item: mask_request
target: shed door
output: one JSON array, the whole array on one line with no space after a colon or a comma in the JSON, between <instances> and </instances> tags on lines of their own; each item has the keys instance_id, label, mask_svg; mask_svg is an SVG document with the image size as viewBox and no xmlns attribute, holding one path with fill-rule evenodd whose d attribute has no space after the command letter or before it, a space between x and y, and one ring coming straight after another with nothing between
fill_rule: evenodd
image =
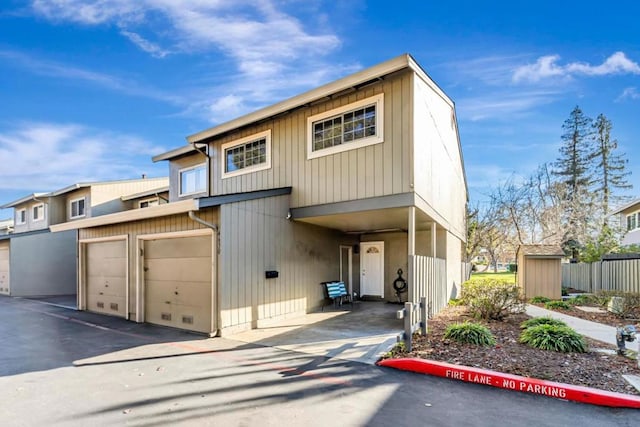
<instances>
[{"instance_id":1,"label":"shed door","mask_svg":"<svg viewBox=\"0 0 640 427\"><path fill-rule=\"evenodd\" d=\"M148 240L144 240L145 321L152 323L200 332L210 333L212 329L212 241L210 235L202 236Z\"/></svg>"},{"instance_id":2,"label":"shed door","mask_svg":"<svg viewBox=\"0 0 640 427\"><path fill-rule=\"evenodd\" d=\"M122 317L126 317L127 313L126 301L127 283L127 256L125 239L116 241L98 242L87 243L85 256L86 274L86 309L90 311Z\"/></svg>"},{"instance_id":3,"label":"shed door","mask_svg":"<svg viewBox=\"0 0 640 427\"><path fill-rule=\"evenodd\" d=\"M10 295L10 272L9 241L0 242L0 294Z\"/></svg>"}]
</instances>

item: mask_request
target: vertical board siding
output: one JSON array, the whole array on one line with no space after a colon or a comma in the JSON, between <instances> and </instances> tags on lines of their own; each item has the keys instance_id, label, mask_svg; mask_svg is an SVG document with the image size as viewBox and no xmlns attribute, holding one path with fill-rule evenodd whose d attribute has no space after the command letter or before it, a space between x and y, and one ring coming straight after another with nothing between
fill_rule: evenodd
<instances>
[{"instance_id":1,"label":"vertical board siding","mask_svg":"<svg viewBox=\"0 0 640 427\"><path fill-rule=\"evenodd\" d=\"M415 303L419 303L421 297L426 297L428 305L428 312L431 317L443 310L447 305L449 297L447 290L447 277L446 260L442 259L418 255L409 256L410 279L409 282L409 300Z\"/></svg>"},{"instance_id":2,"label":"vertical board siding","mask_svg":"<svg viewBox=\"0 0 640 427\"><path fill-rule=\"evenodd\" d=\"M570 287L588 292L609 291L640 293L640 260L635 259L621 260L590 263L566 264L562 265L562 285L566 287Z\"/></svg>"},{"instance_id":3,"label":"vertical board siding","mask_svg":"<svg viewBox=\"0 0 640 427\"><path fill-rule=\"evenodd\" d=\"M339 248L341 244L351 245L355 243L353 237L316 226L286 220L290 195L267 198L221 205L220 226L224 242L221 253L219 307L221 311L222 329L244 325L256 326L258 322L293 314L301 314L319 306L324 298L320 282L334 280L339 277ZM265 279L266 270L278 271L279 277L271 279Z\"/></svg>"},{"instance_id":4,"label":"vertical board siding","mask_svg":"<svg viewBox=\"0 0 640 427\"><path fill-rule=\"evenodd\" d=\"M411 72L407 71L391 77L354 93L326 101L259 124L241 129L212 142L214 155L211 167L211 195L218 195L290 186L295 189L291 196L291 207L305 206L380 196L411 191L412 157L411 142L412 104L411 99L412 85ZM379 118L384 125L384 142L370 146L307 160L307 117L355 102L384 92L384 117ZM272 130L271 147L272 156L270 169L229 178L221 179L221 145L268 129Z\"/></svg>"},{"instance_id":5,"label":"vertical board siding","mask_svg":"<svg viewBox=\"0 0 640 427\"><path fill-rule=\"evenodd\" d=\"M129 236L129 281L128 285L129 299L129 311L131 320L136 317L136 311L137 303L136 299L137 263L139 258L136 252L136 238L140 235L193 230L202 229L206 227L188 218L187 214L175 215L112 225L83 229L78 230L79 240L109 237L124 235ZM218 209L214 208L201 211L197 215L205 221L215 224L218 223ZM215 293L215 284L213 284L214 288Z\"/></svg>"}]
</instances>

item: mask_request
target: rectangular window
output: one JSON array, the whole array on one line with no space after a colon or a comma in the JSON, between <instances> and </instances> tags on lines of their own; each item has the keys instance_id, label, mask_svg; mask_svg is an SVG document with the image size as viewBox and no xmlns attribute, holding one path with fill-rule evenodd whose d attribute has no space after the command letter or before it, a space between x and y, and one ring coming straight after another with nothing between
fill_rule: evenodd
<instances>
[{"instance_id":1,"label":"rectangular window","mask_svg":"<svg viewBox=\"0 0 640 427\"><path fill-rule=\"evenodd\" d=\"M627 216L627 231L631 231L636 229L636 228L640 227L640 224L638 220L640 216L640 213L634 213L632 214Z\"/></svg>"},{"instance_id":2,"label":"rectangular window","mask_svg":"<svg viewBox=\"0 0 640 427\"><path fill-rule=\"evenodd\" d=\"M243 174L267 169L271 167L271 130L269 130L223 144L221 148L223 152L222 161L222 178L226 178Z\"/></svg>"},{"instance_id":3,"label":"rectangular window","mask_svg":"<svg viewBox=\"0 0 640 427\"><path fill-rule=\"evenodd\" d=\"M20 210L16 210L16 221L15 219L16 224L25 224L26 222L26 209L18 209Z\"/></svg>"},{"instance_id":4,"label":"rectangular window","mask_svg":"<svg viewBox=\"0 0 640 427\"><path fill-rule=\"evenodd\" d=\"M85 198L78 198L80 199L75 199L70 201L70 217L71 219L83 217L85 216Z\"/></svg>"},{"instance_id":5,"label":"rectangular window","mask_svg":"<svg viewBox=\"0 0 640 427\"><path fill-rule=\"evenodd\" d=\"M307 133L308 159L345 151L383 142L383 93L375 96L335 109L309 117L307 121L308 128Z\"/></svg>"},{"instance_id":6,"label":"rectangular window","mask_svg":"<svg viewBox=\"0 0 640 427\"><path fill-rule=\"evenodd\" d=\"M40 204L32 207L32 213L33 221L40 221L44 219L44 204Z\"/></svg>"},{"instance_id":7,"label":"rectangular window","mask_svg":"<svg viewBox=\"0 0 640 427\"><path fill-rule=\"evenodd\" d=\"M207 167L205 163L192 167L180 170L180 196L190 195L206 191L207 187Z\"/></svg>"}]
</instances>

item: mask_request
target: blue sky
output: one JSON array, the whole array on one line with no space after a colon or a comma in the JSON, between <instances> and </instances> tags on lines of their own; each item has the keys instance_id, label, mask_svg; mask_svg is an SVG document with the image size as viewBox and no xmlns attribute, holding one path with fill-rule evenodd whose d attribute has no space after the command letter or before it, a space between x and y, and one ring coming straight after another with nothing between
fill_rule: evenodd
<instances>
[{"instance_id":1,"label":"blue sky","mask_svg":"<svg viewBox=\"0 0 640 427\"><path fill-rule=\"evenodd\" d=\"M589 1L483 2L461 0L454 2L416 1L412 2L295 0L270 1L214 0L3 0L0 6L0 205L33 192L54 190L78 182L166 175L167 163L152 164L150 156L185 144L186 136L404 53L410 53L455 102L472 203L483 199L491 188L514 174L529 175L539 164L557 159L562 123L577 104L592 118L603 112L613 123L613 134L629 161L634 197L640 196L640 24L640 5L633 0L608 3ZM11 217L10 210L0 210L0 218Z\"/></svg>"}]
</instances>

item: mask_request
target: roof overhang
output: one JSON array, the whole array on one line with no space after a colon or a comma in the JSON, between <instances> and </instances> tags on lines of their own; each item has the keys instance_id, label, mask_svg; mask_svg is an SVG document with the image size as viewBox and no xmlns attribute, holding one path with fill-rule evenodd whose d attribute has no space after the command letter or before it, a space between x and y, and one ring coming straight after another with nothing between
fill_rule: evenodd
<instances>
[{"instance_id":1,"label":"roof overhang","mask_svg":"<svg viewBox=\"0 0 640 427\"><path fill-rule=\"evenodd\" d=\"M52 232L81 229L129 222L185 213L199 210L196 198L187 200L175 202L144 208L136 209L72 221L50 226Z\"/></svg>"},{"instance_id":2,"label":"roof overhang","mask_svg":"<svg viewBox=\"0 0 640 427\"><path fill-rule=\"evenodd\" d=\"M152 160L154 163L159 161L168 160L194 153L199 152L194 145L190 144L168 151L169 152L162 153L152 157Z\"/></svg>"},{"instance_id":3,"label":"roof overhang","mask_svg":"<svg viewBox=\"0 0 640 427\"><path fill-rule=\"evenodd\" d=\"M620 214L629 209L632 208L637 205L637 208L640 209L640 199L637 199L623 206L612 212L611 213L610 215Z\"/></svg>"},{"instance_id":4,"label":"roof overhang","mask_svg":"<svg viewBox=\"0 0 640 427\"><path fill-rule=\"evenodd\" d=\"M169 186L164 186L153 189L137 193L124 196L120 196L122 201L128 201L146 197L155 196L161 193L169 192Z\"/></svg>"},{"instance_id":5,"label":"roof overhang","mask_svg":"<svg viewBox=\"0 0 640 427\"><path fill-rule=\"evenodd\" d=\"M397 57L330 83L324 85L270 106L261 109L187 137L187 141L191 144L199 142L234 130L287 112L298 108L303 107L333 96L347 93L359 88L378 81L388 75L404 69L411 69L417 74L435 91L453 107L453 102L422 69L409 54L404 54ZM170 152L155 157L164 159Z\"/></svg>"},{"instance_id":6,"label":"roof overhang","mask_svg":"<svg viewBox=\"0 0 640 427\"><path fill-rule=\"evenodd\" d=\"M38 199L42 197L48 197L52 194L48 193L34 193L29 195L13 201L0 206L0 209L4 209L11 208L24 203L31 201L39 201Z\"/></svg>"}]
</instances>

